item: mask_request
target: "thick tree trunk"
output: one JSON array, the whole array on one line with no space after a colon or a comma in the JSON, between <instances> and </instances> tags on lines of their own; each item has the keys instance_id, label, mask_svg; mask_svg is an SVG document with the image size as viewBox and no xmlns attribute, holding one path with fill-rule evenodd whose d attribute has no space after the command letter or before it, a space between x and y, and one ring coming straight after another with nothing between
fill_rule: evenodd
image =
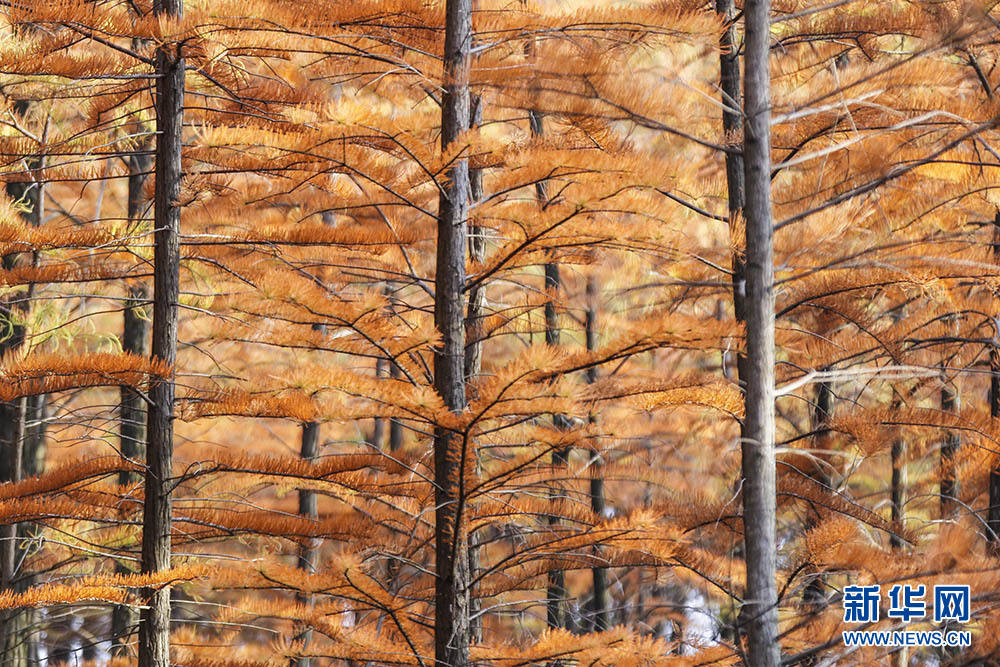
<instances>
[{"instance_id":1,"label":"thick tree trunk","mask_svg":"<svg viewBox=\"0 0 1000 667\"><path fill-rule=\"evenodd\" d=\"M178 325L180 208L178 203L182 176L181 164L185 63L177 50L180 46L167 44L156 52L157 83L154 218L154 287L151 355L173 366L176 361ZM154 573L171 567L171 545L173 429L175 384L172 378L152 381L149 391L148 439L146 462L141 569L143 573ZM140 667L165 667L169 666L170 588L164 587L144 589L145 606L141 613L138 650ZM182 0L157 0L153 7L156 14L179 18L182 12Z\"/></svg>"},{"instance_id":2,"label":"thick tree trunk","mask_svg":"<svg viewBox=\"0 0 1000 667\"><path fill-rule=\"evenodd\" d=\"M470 626L468 538L465 514L465 476L475 453L468 450L471 443L460 434L439 426L434 429L436 582L435 599L435 656L438 666L463 667L469 664ZM464 307L465 265L470 189L468 161L461 157L449 169L439 202L435 280L435 324L442 337L441 345L435 349L434 362L435 387L447 407L457 413L466 407L465 382L465 311ZM446 4L446 30L444 52L444 92L442 100L442 148L447 149L469 127L470 105L471 0L448 0Z\"/></svg>"},{"instance_id":3,"label":"thick tree trunk","mask_svg":"<svg viewBox=\"0 0 1000 667\"><path fill-rule=\"evenodd\" d=\"M746 195L746 296L747 354L745 380L745 422L742 449L743 500L746 571L746 597L741 615L746 619L748 645L747 660L750 667L776 667L781 662L777 627L775 451L775 375L773 229L770 177L770 110L771 104L769 64L770 0L747 0L744 11L746 39L744 92L746 120L743 146Z\"/></svg>"},{"instance_id":4,"label":"thick tree trunk","mask_svg":"<svg viewBox=\"0 0 1000 667\"><path fill-rule=\"evenodd\" d=\"M130 387L122 386L120 390L120 451L124 458L141 461L145 460L146 428L146 409L141 395ZM148 355L148 319L141 314L149 296L147 287L143 282L129 286L129 296L123 312L123 330L121 341L123 351L140 356ZM152 160L144 144L140 151L129 157L129 164L127 212L130 228L136 229L141 221L146 200L143 194L143 188ZM128 655L128 641L135 623L135 612L129 605L116 605L112 614L111 634L113 655L122 656ZM141 478L138 473L124 471L119 474L118 483L123 486L134 484ZM124 574L134 571L119 561L116 565L116 572Z\"/></svg>"}]
</instances>

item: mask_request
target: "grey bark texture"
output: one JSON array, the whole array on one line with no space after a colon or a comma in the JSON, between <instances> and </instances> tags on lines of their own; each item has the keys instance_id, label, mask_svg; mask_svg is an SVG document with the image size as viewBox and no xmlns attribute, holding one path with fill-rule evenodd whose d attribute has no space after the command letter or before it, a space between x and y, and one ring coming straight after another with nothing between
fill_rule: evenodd
<instances>
[{"instance_id":1,"label":"grey bark texture","mask_svg":"<svg viewBox=\"0 0 1000 667\"><path fill-rule=\"evenodd\" d=\"M485 331L483 325L483 319L485 315L485 283L479 283L470 289L467 307L465 353L465 377L468 382L479 376L481 372ZM469 256L473 261L480 262L485 261L486 249L485 236L486 228L470 225L468 236ZM479 551L483 536L481 531L470 531L468 538L469 582L475 582L480 572ZM474 643L482 641L482 622L480 601L470 587L470 641ZM469 168L470 196L470 207L482 200L484 193L482 168ZM483 108L482 97L470 92L470 128L477 127L482 123ZM476 465L477 477L480 471L477 460ZM467 386L467 395L471 388Z\"/></svg>"},{"instance_id":2,"label":"grey bark texture","mask_svg":"<svg viewBox=\"0 0 1000 667\"><path fill-rule=\"evenodd\" d=\"M747 0L744 8L745 32L745 75L744 79L745 123L743 147L746 200L744 211L746 223L746 313L747 351L745 381L745 419L742 446L742 486L746 571L746 595L741 613L747 629L747 662L750 667L777 667L780 662L777 620L776 556L775 405L775 324L770 142L771 97L769 63L770 23L770 0Z\"/></svg>"},{"instance_id":3,"label":"grey bark texture","mask_svg":"<svg viewBox=\"0 0 1000 667\"><path fill-rule=\"evenodd\" d=\"M463 435L439 426L434 432L435 528L435 659L438 666L463 667L469 664L469 649L471 641L468 544L463 483L470 453L468 441ZM463 157L454 161L440 194L435 277L435 324L443 339L434 356L435 387L447 407L454 412L461 412L466 407L465 384L465 310L464 306L465 266L470 189L469 162ZM447 0L444 57L445 77L442 100L442 148L447 149L469 126L471 110L469 84L472 39L471 0Z\"/></svg>"},{"instance_id":4,"label":"grey bark texture","mask_svg":"<svg viewBox=\"0 0 1000 667\"><path fill-rule=\"evenodd\" d=\"M179 46L167 43L156 51L155 68L159 77L156 84L156 126L154 212L154 287L151 355L173 366L176 361L178 327L180 207L178 203L182 176L181 160L185 77L185 62L179 51ZM149 391L150 405L147 422L148 437L146 463L141 562L142 573L154 573L171 568L171 546L173 430L175 387L172 377L152 381ZM140 667L165 667L169 666L170 588L164 586L144 589L143 596L146 604L140 616L138 663ZM183 0L157 0L154 5L154 14L180 18Z\"/></svg>"}]
</instances>

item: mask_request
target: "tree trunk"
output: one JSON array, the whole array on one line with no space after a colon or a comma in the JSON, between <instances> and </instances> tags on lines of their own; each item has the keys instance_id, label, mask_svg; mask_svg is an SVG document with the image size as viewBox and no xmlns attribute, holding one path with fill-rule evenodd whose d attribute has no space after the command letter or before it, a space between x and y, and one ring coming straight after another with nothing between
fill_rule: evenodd
<instances>
[{"instance_id":1,"label":"tree trunk","mask_svg":"<svg viewBox=\"0 0 1000 667\"><path fill-rule=\"evenodd\" d=\"M178 203L182 176L181 162L185 63L175 45L167 44L157 50L155 65L157 75L154 223L154 287L151 355L173 367L176 361L178 325L180 208ZM143 521L141 569L143 573L153 573L169 569L171 564L171 508L174 398L175 388L173 377L152 381L149 391L148 430ZM170 595L169 586L144 589L145 606L141 614L139 637L139 667L169 667ZM179 19L182 12L182 0L158 0L153 6L156 14Z\"/></svg>"},{"instance_id":2,"label":"tree trunk","mask_svg":"<svg viewBox=\"0 0 1000 667\"><path fill-rule=\"evenodd\" d=\"M402 446L403 439L402 424L396 417L389 420L389 451L394 453L399 451ZM390 377L394 379L399 379L403 376L398 366L394 363L390 365Z\"/></svg>"},{"instance_id":3,"label":"tree trunk","mask_svg":"<svg viewBox=\"0 0 1000 667\"><path fill-rule=\"evenodd\" d=\"M382 449L384 439L385 441L386 422L387 421L384 417L376 416L373 420L373 429L370 443L374 448ZM376 359L375 374L376 378L380 379L386 376L388 360L383 358Z\"/></svg>"},{"instance_id":4,"label":"tree trunk","mask_svg":"<svg viewBox=\"0 0 1000 667\"><path fill-rule=\"evenodd\" d=\"M301 438L301 447L300 456L302 460L312 462L318 457L319 447L319 424L314 422L303 423ZM319 539L305 538L299 548L296 567L310 573L315 573L319 558ZM316 495L313 491L301 489L298 491L299 499L298 511L301 516L316 520L318 516L318 504ZM294 639L303 643L303 647L307 647L311 639L312 631L306 627ZM310 667L312 661L308 658L297 658L290 661L291 667ZM312 597L308 595L296 594L296 601L307 606L311 606L313 602Z\"/></svg>"},{"instance_id":5,"label":"tree trunk","mask_svg":"<svg viewBox=\"0 0 1000 667\"><path fill-rule=\"evenodd\" d=\"M26 399L20 398L2 404L0 410L0 436L3 448L3 481L17 481L23 477L22 465ZM27 663L25 635L26 615L22 609L11 609L0 612L0 665L23 665ZM18 530L19 524L13 523L1 526L2 550L0 554L0 588L5 591L20 591L23 587L23 582L18 581L19 550ZM23 328L18 327L20 333L15 333L5 344L13 342L19 347L23 342Z\"/></svg>"},{"instance_id":6,"label":"tree trunk","mask_svg":"<svg viewBox=\"0 0 1000 667\"><path fill-rule=\"evenodd\" d=\"M600 632L610 628L609 607L608 571L606 567L591 567L593 585L590 630ZM585 339L587 351L597 350L597 300L598 286L594 277L589 275L586 286ZM591 468L590 489L591 508L599 521L604 516L606 507L603 472L603 460L595 447ZM597 379L597 367L591 366L586 371L585 376L587 384L594 384ZM595 546L595 555L600 559L602 551L600 546ZM591 424L596 420L592 414L590 418Z\"/></svg>"},{"instance_id":7,"label":"tree trunk","mask_svg":"<svg viewBox=\"0 0 1000 667\"><path fill-rule=\"evenodd\" d=\"M435 595L435 656L438 666L463 667L469 664L470 628L468 539L464 502L466 471L475 453L468 451L470 443L460 434L438 425L434 431L436 584ZM449 170L440 194L435 277L435 324L443 339L434 354L434 385L447 407L454 412L461 412L466 407L465 384L465 316L463 301L470 189L468 161L460 157ZM446 4L446 27L444 53L444 90L442 100L442 148L446 150L469 127L470 105L471 0L448 0Z\"/></svg>"},{"instance_id":8,"label":"tree trunk","mask_svg":"<svg viewBox=\"0 0 1000 667\"><path fill-rule=\"evenodd\" d=\"M953 458L959 447L959 437L956 431L945 431L940 452L940 515L943 520L952 515L955 509L955 499L958 491L953 464ZM941 410L946 413L957 413L959 406L959 399L954 387L944 383L941 390Z\"/></svg>"},{"instance_id":9,"label":"tree trunk","mask_svg":"<svg viewBox=\"0 0 1000 667\"><path fill-rule=\"evenodd\" d=\"M28 421L44 410L44 397L31 396L0 402L0 482L14 482L25 478L25 463L30 453L32 460L27 469L34 469L37 465L37 451L32 451L27 444L28 438L41 437L42 432L28 426ZM26 631L31 615L30 609L13 609L0 612L0 663L19 665L27 663L30 646ZM0 343L0 357L25 346L28 332L23 322L29 314L34 285L28 285L26 289L14 291L0 302L0 316L4 320L6 337ZM29 584L28 578L19 575L20 546L26 536L23 525L15 523L0 527L0 589L21 591ZM28 224L37 227L42 223L45 203L43 184L26 173L24 182L6 184L7 193L11 200L21 202L28 208L24 216ZM11 253L2 257L3 269L11 269L22 263L18 253ZM31 107L27 100L15 100L13 107L14 115L23 118ZM35 169L43 166L42 158L32 157L25 160L27 169ZM37 265L37 253L32 253L32 264Z\"/></svg>"},{"instance_id":10,"label":"tree trunk","mask_svg":"<svg viewBox=\"0 0 1000 667\"><path fill-rule=\"evenodd\" d=\"M141 395L130 387L122 386L120 390L120 450L123 457L131 460L143 461L145 457L146 427L146 409ZM123 351L140 356L145 356L149 353L147 340L148 332L148 319L141 313L148 299L148 286L142 282L129 286L129 296L123 312L123 331L121 341ZM142 191L152 160L151 156L146 153L147 147L144 143L139 151L128 158L128 192L127 213L130 229L136 230L141 222L146 201ZM135 612L129 605L116 605L112 613L111 636L112 643L111 654L118 656L128 656L128 640L135 623ZM137 483L140 478L139 473L124 471L119 474L118 483L123 486ZM116 564L116 573L129 574L134 571L119 560Z\"/></svg>"},{"instance_id":11,"label":"tree trunk","mask_svg":"<svg viewBox=\"0 0 1000 667\"><path fill-rule=\"evenodd\" d=\"M544 306L545 340L547 345L559 346L561 336L555 302L561 289L561 277L558 263L545 262L544 269L545 288L548 298ZM567 622L565 606L568 594L565 582L565 573L561 570L551 570L547 576L548 582L546 596L546 614L548 626L554 628L565 628ZM568 466L569 449L560 448L553 451L551 460L554 472L558 474ZM532 136L537 137L544 135L544 122L542 114L534 110L529 110L529 119ZM536 183L536 198L541 208L548 203L547 182L543 180ZM552 417L554 426L561 430L569 427L566 418L562 415L557 414ZM555 540L559 520L555 514L548 516L548 523L554 529L552 536ZM553 503L557 503L561 492L558 484L553 487L552 494Z\"/></svg>"},{"instance_id":12,"label":"tree trunk","mask_svg":"<svg viewBox=\"0 0 1000 667\"><path fill-rule=\"evenodd\" d=\"M1000 417L1000 346L1000 313L994 315L994 321L993 342L990 349L990 379L989 396L990 414L995 419ZM988 538L991 543L991 551L996 554L1000 551L1000 465L996 465L990 472L989 487L988 524L990 531ZM993 224L992 248L994 263L1000 266L1000 211L996 212Z\"/></svg>"},{"instance_id":13,"label":"tree trunk","mask_svg":"<svg viewBox=\"0 0 1000 667\"><path fill-rule=\"evenodd\" d=\"M890 548L895 551L902 549L903 542L896 532L902 528L903 510L905 499L905 465L906 443L902 437L896 437L892 443L890 452L891 462L891 484L890 488L891 520L894 527L894 533L890 535ZM895 402L895 407L901 404Z\"/></svg>"},{"instance_id":14,"label":"tree trunk","mask_svg":"<svg viewBox=\"0 0 1000 667\"><path fill-rule=\"evenodd\" d=\"M746 48L744 90L746 121L743 146L746 195L746 303L747 345L744 436L742 444L743 512L746 567L746 597L741 615L746 617L748 643L747 660L750 667L777 667L781 659L777 628L775 452L775 378L773 229L770 178L770 75L769 70L770 0L747 0L745 7Z\"/></svg>"},{"instance_id":15,"label":"tree trunk","mask_svg":"<svg viewBox=\"0 0 1000 667\"><path fill-rule=\"evenodd\" d=\"M828 423L831 415L833 394L829 381L818 383L815 407L811 426L814 433L814 452L815 464L811 476L816 482L828 489L832 481L823 466L829 461L823 454L827 444L829 433ZM826 605L825 589L826 581L822 571L811 568L812 579L803 591L802 601L805 608L812 613L820 613ZM805 529L808 530L816 526L821 518L818 512L813 512L805 521Z\"/></svg>"},{"instance_id":16,"label":"tree trunk","mask_svg":"<svg viewBox=\"0 0 1000 667\"><path fill-rule=\"evenodd\" d=\"M485 313L485 283L478 283L470 290L467 307L465 353L465 376L467 381L475 379L481 373L483 344L485 335L483 320ZM469 230L468 243L470 258L479 263L485 260L486 248L485 238L486 228L472 225ZM474 591L470 589L470 642L477 643L482 641L482 619L479 614L481 610L480 602ZM475 581L479 573L479 546L483 538L480 531L471 531L468 538L469 572L469 582ZM484 194L482 168L469 168L470 205L474 205L482 200ZM470 93L470 127L477 127L481 124L483 111L481 96ZM476 466L477 478L480 473L478 460Z\"/></svg>"}]
</instances>

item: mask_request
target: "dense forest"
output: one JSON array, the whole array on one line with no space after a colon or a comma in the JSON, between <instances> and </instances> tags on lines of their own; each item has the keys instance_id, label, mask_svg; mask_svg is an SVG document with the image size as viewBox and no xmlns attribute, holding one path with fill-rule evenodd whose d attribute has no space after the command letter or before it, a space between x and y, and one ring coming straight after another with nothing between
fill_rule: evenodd
<instances>
[{"instance_id":1,"label":"dense forest","mask_svg":"<svg viewBox=\"0 0 1000 667\"><path fill-rule=\"evenodd\" d=\"M309 0L5 0L0 3L0 652L0 665L554 667L558 666L1000 665L1000 6L967 0Z\"/></svg>"}]
</instances>

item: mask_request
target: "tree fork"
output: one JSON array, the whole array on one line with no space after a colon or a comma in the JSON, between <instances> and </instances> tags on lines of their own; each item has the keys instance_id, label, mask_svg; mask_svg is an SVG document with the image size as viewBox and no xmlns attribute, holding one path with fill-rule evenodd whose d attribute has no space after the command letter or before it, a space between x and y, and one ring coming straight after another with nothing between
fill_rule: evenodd
<instances>
[{"instance_id":1,"label":"tree fork","mask_svg":"<svg viewBox=\"0 0 1000 667\"><path fill-rule=\"evenodd\" d=\"M185 62L179 51L179 45L166 43L157 49L155 60L157 77L154 213L154 288L151 356L173 367L176 361L178 322L180 209L178 204L182 174L181 154L182 142ZM146 463L141 568L143 573L150 574L169 569L171 562L171 546L173 427L175 385L172 377L153 380L149 390L150 404L147 423L148 439ZM164 587L144 589L145 606L140 617L139 646L139 667L169 667L170 588ZM156 0L153 13L178 20L182 13L182 0Z\"/></svg>"}]
</instances>

